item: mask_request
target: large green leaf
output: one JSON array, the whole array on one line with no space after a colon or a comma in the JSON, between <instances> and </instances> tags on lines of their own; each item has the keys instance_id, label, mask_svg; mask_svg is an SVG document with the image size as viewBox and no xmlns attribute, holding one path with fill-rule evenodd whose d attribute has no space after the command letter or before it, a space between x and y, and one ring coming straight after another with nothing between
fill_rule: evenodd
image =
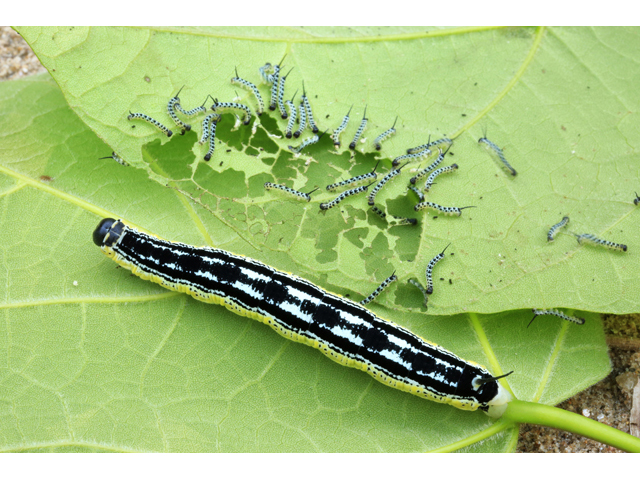
<instances>
[{"instance_id":1,"label":"large green leaf","mask_svg":"<svg viewBox=\"0 0 640 480\"><path fill-rule=\"evenodd\" d=\"M426 262L452 240L452 252L435 272L454 283L437 282L429 313L494 312L536 306L564 306L591 311L637 311L638 286L630 226L634 206L623 190L632 191L637 169L632 157L638 137L616 113L637 107L637 93L599 74L613 50L622 58L636 31L542 30L453 31L436 33L344 32L336 39L331 32L252 32L248 39L232 31L166 31L143 29L20 29L61 87L68 103L84 122L137 169L95 159L111 152L68 109L59 91L46 79L1 85L0 158L3 177L0 242L7 287L2 335L7 364L0 367L2 436L5 449L74 447L125 450L422 450L463 444L475 433L500 433L483 414L463 412L391 390L359 372L340 367L309 348L283 340L266 327L131 277L102 256L89 237L100 216L120 217L171 240L220 246L305 277L337 293L367 294L395 268L403 283L381 297L375 312L496 371L517 371L508 381L518 398L554 404L603 377L609 367L599 320L593 315L579 328L540 318L527 330L528 311L491 315L426 316L420 306L422 296L403 284L412 276L421 277ZM309 90L320 128L335 127L352 102L355 111L369 104L369 140L400 116L402 127L382 148L392 158L432 134L460 134L452 150L460 171L439 181L432 200L453 205L479 205L461 217L441 217L416 227L387 228L367 211L363 197L319 216L316 205L332 196L320 193L309 206L264 193L262 182L275 179L304 190L372 169L372 155L336 156L316 147L311 163L281 154L287 143L267 137L260 126L255 136L221 127L220 138L229 146L218 149L210 165L200 161L195 132L167 140L146 124L126 121L128 109L144 111L166 122L166 100L184 84L183 105L197 105L208 92L224 100L236 95L228 82L237 64L241 75L257 83L257 67L284 55ZM572 225L631 246L628 255L580 246L568 235L547 246L546 230L567 213ZM485 125L521 174L509 179L475 143ZM411 203L403 199L405 180L396 179L383 198L392 213L411 214ZM478 450L512 449L516 431L506 430ZM276 122L262 117L263 130L273 131ZM580 84L592 103L583 105ZM247 154L263 146L259 159ZM626 61L628 72L638 66Z\"/></svg>"},{"instance_id":2,"label":"large green leaf","mask_svg":"<svg viewBox=\"0 0 640 480\"><path fill-rule=\"evenodd\" d=\"M451 241L457 256L448 260L445 275L456 283L446 295L434 296L430 309L439 315L473 311L488 313L509 308L558 307L617 313L639 312L640 258L635 255L633 190L637 189L639 136L632 120L640 97L628 80L640 74L635 47L638 30L530 29L427 31L411 30L241 30L101 28L32 28L20 30L61 87L71 108L102 138L129 162L146 170L156 181L183 180L172 184L209 205L213 215L237 232L243 240L228 247L251 255L257 247L273 262L284 252L290 269L343 290L366 293L395 268L403 281ZM257 134L250 145L264 148L259 160L246 154L247 129L230 134L228 124L220 134L233 147L230 152L219 152L210 164L199 161L205 148L194 146L196 133L169 141L150 125L126 120L128 111L142 111L169 124L165 103L185 84L181 99L186 106L199 105L208 93L225 101L234 97L237 88L228 82L237 66L241 75L258 84L257 66L278 62L286 54L286 67L296 67L287 82L291 93L304 79L320 128L335 128L351 104L355 104L352 124L344 136L351 136L366 104L370 120L369 139L390 126L397 114L400 118L397 135L385 145L383 158L401 155L406 148L425 142L429 135L457 136L452 158L461 166L453 176L443 177L428 198L443 205L478 206L458 219L419 214L424 221L413 232L406 228L385 229L360 198L321 216L316 205L333 197L331 193L318 194L308 209L289 203L284 208L260 187L265 180L288 181L294 187L311 189L373 168L372 156L328 155L326 148L311 150L316 161L292 160L282 150L288 143ZM546 240L547 229L566 215L571 216L570 231L587 232L630 246L628 255L580 246L571 235L562 235L551 245ZM477 142L484 128L520 173L515 179L504 174ZM392 182L383 199L391 213L414 216L403 180ZM228 240L228 233L210 237L218 245ZM262 118L267 131L276 128L272 120ZM239 91L245 102L254 102L248 92ZM394 306L407 305L395 297Z\"/></svg>"}]
</instances>

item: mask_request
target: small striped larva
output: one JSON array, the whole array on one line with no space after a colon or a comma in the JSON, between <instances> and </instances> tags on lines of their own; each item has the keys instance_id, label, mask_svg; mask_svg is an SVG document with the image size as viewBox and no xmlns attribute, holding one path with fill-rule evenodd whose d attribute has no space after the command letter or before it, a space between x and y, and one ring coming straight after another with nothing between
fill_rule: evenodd
<instances>
[{"instance_id":1,"label":"small striped larva","mask_svg":"<svg viewBox=\"0 0 640 480\"><path fill-rule=\"evenodd\" d=\"M408 279L408 283L414 286L420 290L423 295L424 299L424 304L425 308L428 308L428 296L426 291L424 288L417 279Z\"/></svg>"},{"instance_id":2,"label":"small striped larva","mask_svg":"<svg viewBox=\"0 0 640 480\"><path fill-rule=\"evenodd\" d=\"M456 215L461 216L463 209L470 208L476 208L475 206L457 207L445 207L432 202L422 202L415 205L414 208L415 211L420 211L426 209L431 209L436 210L446 215Z\"/></svg>"},{"instance_id":3,"label":"small striped larva","mask_svg":"<svg viewBox=\"0 0 640 480\"><path fill-rule=\"evenodd\" d=\"M447 143L450 147L453 143L453 140L445 137L444 138L437 140L433 142L430 142L430 137L427 144L422 145L408 149L407 152L409 154L416 153L422 150L426 149L430 149L430 147L439 145L443 143Z\"/></svg>"},{"instance_id":4,"label":"small striped larva","mask_svg":"<svg viewBox=\"0 0 640 480\"><path fill-rule=\"evenodd\" d=\"M270 63L266 63L264 66L259 68L259 71L263 81L263 83L271 84L274 81L273 74L268 73L273 71L273 67Z\"/></svg>"},{"instance_id":5,"label":"small striped larva","mask_svg":"<svg viewBox=\"0 0 640 480\"><path fill-rule=\"evenodd\" d=\"M379 160L372 171L372 172L353 177L346 180L335 183L327 186L326 189L328 191L333 191L345 186L354 185L367 180L371 179L375 180L377 177L376 169L379 164Z\"/></svg>"},{"instance_id":6,"label":"small striped larva","mask_svg":"<svg viewBox=\"0 0 640 480\"><path fill-rule=\"evenodd\" d=\"M290 150L295 153L300 153L302 149L306 148L308 146L317 143L322 136L326 133L326 129L320 136L316 135L312 137L305 139L298 147L288 146L289 150Z\"/></svg>"},{"instance_id":7,"label":"small striped larva","mask_svg":"<svg viewBox=\"0 0 640 480\"><path fill-rule=\"evenodd\" d=\"M141 113L134 113L130 112L128 116L128 120L136 119L140 119L145 121L155 126L164 133L167 137L171 137L173 133L170 129L151 117L145 114Z\"/></svg>"},{"instance_id":8,"label":"small striped larva","mask_svg":"<svg viewBox=\"0 0 640 480\"><path fill-rule=\"evenodd\" d=\"M206 142L209 137L210 133L210 127L212 120L216 122L220 120L220 114L212 113L204 117L202 124L202 134L200 139L198 143L202 145Z\"/></svg>"},{"instance_id":9,"label":"small striped larva","mask_svg":"<svg viewBox=\"0 0 640 480\"><path fill-rule=\"evenodd\" d=\"M300 112L299 121L299 126L298 130L293 133L293 137L298 138L305 129L307 124L306 115L306 111L304 106L302 102L299 106L299 114Z\"/></svg>"},{"instance_id":10,"label":"small striped larva","mask_svg":"<svg viewBox=\"0 0 640 480\"><path fill-rule=\"evenodd\" d=\"M351 150L355 150L357 142L358 142L367 125L368 121L368 118L366 118L366 114L367 106L365 106L365 109L363 114L363 118L359 127L355 135L353 140L350 144L349 147Z\"/></svg>"},{"instance_id":11,"label":"small striped larva","mask_svg":"<svg viewBox=\"0 0 640 480\"><path fill-rule=\"evenodd\" d=\"M501 148L494 143L487 139L485 131L485 136L479 139L478 142L480 144L484 144L489 152L495 154L502 163L505 169L508 170L511 175L515 177L517 174L516 170L509 164L505 157Z\"/></svg>"},{"instance_id":12,"label":"small striped larva","mask_svg":"<svg viewBox=\"0 0 640 480\"><path fill-rule=\"evenodd\" d=\"M310 202L311 199L310 194L316 191L317 188L308 193L304 193L291 188L284 185L278 184L267 182L263 185L266 190L279 190L296 198L306 200L304 201Z\"/></svg>"},{"instance_id":13,"label":"small striped larva","mask_svg":"<svg viewBox=\"0 0 640 480\"><path fill-rule=\"evenodd\" d=\"M175 106L180 104L179 95L184 86L184 84L176 95L170 99L167 105L167 111L169 115L177 126L181 129L181 135L184 135L186 131L191 131L191 125L185 123L179 118L175 112Z\"/></svg>"},{"instance_id":14,"label":"small striped larva","mask_svg":"<svg viewBox=\"0 0 640 480\"><path fill-rule=\"evenodd\" d=\"M442 167L432 172L427 179L425 183L424 190L426 191L430 191L430 187L434 184L434 180L440 175L444 173L450 173L458 169L458 165L455 163L451 165L446 167Z\"/></svg>"},{"instance_id":15,"label":"small striped larva","mask_svg":"<svg viewBox=\"0 0 640 480\"><path fill-rule=\"evenodd\" d=\"M182 114L189 117L193 116L197 114L206 112L207 108L204 106L206 102L210 95L207 95L202 105L190 110L184 110L179 101L174 104L174 108ZM179 91L176 97L178 97Z\"/></svg>"},{"instance_id":16,"label":"small striped larva","mask_svg":"<svg viewBox=\"0 0 640 480\"><path fill-rule=\"evenodd\" d=\"M258 103L258 107L255 113L260 117L264 111L265 106L264 101L256 85L250 82L239 77L237 67L235 68L236 77L231 78L231 84L237 84L246 89L250 90L254 95Z\"/></svg>"},{"instance_id":17,"label":"small striped larva","mask_svg":"<svg viewBox=\"0 0 640 480\"><path fill-rule=\"evenodd\" d=\"M124 166L129 166L129 164L119 156L117 155L115 151L113 151L111 156L103 157L98 158L101 159L112 159L116 161L118 163Z\"/></svg>"},{"instance_id":18,"label":"small striped larva","mask_svg":"<svg viewBox=\"0 0 640 480\"><path fill-rule=\"evenodd\" d=\"M433 287L432 272L434 267L438 262L444 258L444 253L451 243L445 247L443 251L434 257L428 264L426 270L426 275L427 283L426 294L433 294Z\"/></svg>"},{"instance_id":19,"label":"small striped larva","mask_svg":"<svg viewBox=\"0 0 640 480\"><path fill-rule=\"evenodd\" d=\"M297 118L297 108L293 101L298 92L296 91L293 96L291 100L286 100L285 105L289 107L289 118L285 132L285 137L291 140L292 136L292 130Z\"/></svg>"},{"instance_id":20,"label":"small striped larva","mask_svg":"<svg viewBox=\"0 0 640 480\"><path fill-rule=\"evenodd\" d=\"M625 252L627 251L627 245L621 244L616 243L599 238L592 234L588 234L574 234L577 238L578 244L586 243L594 245L599 245L603 246L607 248Z\"/></svg>"},{"instance_id":21,"label":"small striped larva","mask_svg":"<svg viewBox=\"0 0 640 480\"><path fill-rule=\"evenodd\" d=\"M403 217L399 217L391 215L391 218L383 211L375 205L371 206L371 210L381 218L387 221L387 224L390 226L417 225L417 219L413 218Z\"/></svg>"},{"instance_id":22,"label":"small striped larva","mask_svg":"<svg viewBox=\"0 0 640 480\"><path fill-rule=\"evenodd\" d=\"M220 117L220 116L216 114L211 115L217 115L217 118L213 116L209 123L208 128L209 148L207 154L205 154L204 159L205 161L209 161L214 153L215 147L215 138L217 123Z\"/></svg>"},{"instance_id":23,"label":"small striped larva","mask_svg":"<svg viewBox=\"0 0 640 480\"><path fill-rule=\"evenodd\" d=\"M397 277L393 271L393 274L383 281L376 289L376 290L364 299L359 302L360 305L366 305L376 298L388 285L396 281Z\"/></svg>"},{"instance_id":24,"label":"small striped larva","mask_svg":"<svg viewBox=\"0 0 640 480\"><path fill-rule=\"evenodd\" d=\"M372 207L375 203L375 198L377 194L384 185L390 180L401 173L401 169L408 164L405 164L398 168L392 170L386 175L380 181L374 188L370 193L368 197L368 205Z\"/></svg>"},{"instance_id":25,"label":"small striped larva","mask_svg":"<svg viewBox=\"0 0 640 480\"><path fill-rule=\"evenodd\" d=\"M410 179L410 183L413 185L420 179L436 168L444 159L445 155L448 150L443 152L440 148L439 150L439 154L435 161L430 164L430 165L419 171Z\"/></svg>"},{"instance_id":26,"label":"small striped larva","mask_svg":"<svg viewBox=\"0 0 640 480\"><path fill-rule=\"evenodd\" d=\"M552 226L548 232L547 237L548 242L550 242L554 241L556 235L558 230L561 228L565 227L569 222L569 217L565 215L560 222Z\"/></svg>"},{"instance_id":27,"label":"small striped larva","mask_svg":"<svg viewBox=\"0 0 640 480\"><path fill-rule=\"evenodd\" d=\"M295 67L292 67L287 74L279 78L278 89L278 95L277 99L278 107L280 111L282 119L287 119L288 115L286 111L284 101L283 102L284 97L285 83L288 76Z\"/></svg>"},{"instance_id":28,"label":"small striped larva","mask_svg":"<svg viewBox=\"0 0 640 480\"><path fill-rule=\"evenodd\" d=\"M396 157L392 162L392 166L398 166L402 161L406 160L410 162L418 159L424 157L431 155L431 150L426 149L419 152L410 154L406 154L401 156Z\"/></svg>"},{"instance_id":29,"label":"small striped larva","mask_svg":"<svg viewBox=\"0 0 640 480\"><path fill-rule=\"evenodd\" d=\"M307 99L304 81L302 82L303 88L303 94L301 98L301 105L304 105L306 112L306 118L309 125L313 133L318 133L319 129L314 120L309 100Z\"/></svg>"},{"instance_id":30,"label":"small striped larva","mask_svg":"<svg viewBox=\"0 0 640 480\"><path fill-rule=\"evenodd\" d=\"M397 121L398 117L397 115L391 128L382 133L375 139L374 144L376 150L379 151L381 150L381 143L395 133L396 133L395 125Z\"/></svg>"},{"instance_id":31,"label":"small striped larva","mask_svg":"<svg viewBox=\"0 0 640 480\"><path fill-rule=\"evenodd\" d=\"M214 101L213 105L211 106L211 110L215 112L222 110L232 109L241 110L245 113L243 120L244 125L248 125L250 122L252 114L250 108L246 105L235 102L219 102L218 99L213 99Z\"/></svg>"},{"instance_id":32,"label":"small striped larva","mask_svg":"<svg viewBox=\"0 0 640 480\"><path fill-rule=\"evenodd\" d=\"M339 127L332 133L331 137L334 142L334 146L340 147L341 143L339 138L341 133L345 130L348 124L349 120L349 116L353 106L353 104L350 109L343 119Z\"/></svg>"},{"instance_id":33,"label":"small striped larva","mask_svg":"<svg viewBox=\"0 0 640 480\"><path fill-rule=\"evenodd\" d=\"M424 194L417 188L414 186L410 186L407 188L412 191L418 196L419 202L423 202L425 198Z\"/></svg>"},{"instance_id":34,"label":"small striped larva","mask_svg":"<svg viewBox=\"0 0 640 480\"><path fill-rule=\"evenodd\" d=\"M537 316L546 315L552 315L576 324L581 325L585 324L585 319L583 318L571 316L559 311L556 309L545 310L541 310L533 308L532 310L534 314L534 316L527 326L527 329Z\"/></svg>"},{"instance_id":35,"label":"small striped larva","mask_svg":"<svg viewBox=\"0 0 640 480\"><path fill-rule=\"evenodd\" d=\"M398 226L413 225L417 225L417 219L413 218L392 216L390 220L387 216L387 221L389 226Z\"/></svg>"},{"instance_id":36,"label":"small striped larva","mask_svg":"<svg viewBox=\"0 0 640 480\"><path fill-rule=\"evenodd\" d=\"M278 88L279 84L280 65L277 65L273 67L275 72L271 75L272 82L269 110L275 111L277 103Z\"/></svg>"},{"instance_id":37,"label":"small striped larva","mask_svg":"<svg viewBox=\"0 0 640 480\"><path fill-rule=\"evenodd\" d=\"M337 205L344 199L351 196L367 191L369 187L373 182L372 183L354 188L355 189L348 190L342 193L337 197L333 200L329 202L320 204L320 210L327 210Z\"/></svg>"}]
</instances>

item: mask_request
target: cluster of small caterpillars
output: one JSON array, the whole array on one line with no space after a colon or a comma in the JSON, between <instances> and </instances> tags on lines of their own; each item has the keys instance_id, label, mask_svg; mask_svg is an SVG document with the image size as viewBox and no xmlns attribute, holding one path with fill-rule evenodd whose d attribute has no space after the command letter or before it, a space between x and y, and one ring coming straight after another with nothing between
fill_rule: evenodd
<instances>
[{"instance_id":1,"label":"cluster of small caterpillars","mask_svg":"<svg viewBox=\"0 0 640 480\"><path fill-rule=\"evenodd\" d=\"M472 205L460 207L440 205L432 201L425 201L425 192L430 192L438 176L458 170L458 163L440 167L454 141L446 136L406 150L406 154L393 158L391 170L378 181L378 162L371 172L349 178L326 186L326 190L331 192L344 188L349 188L332 200L318 204L321 210L326 211L338 205L346 198L369 191L367 202L372 212L392 226L417 224L417 219L389 215L376 204L376 197L383 187L393 178L400 175L403 168L411 162L420 162L431 157L437 149L438 157L427 166L413 171L408 187L418 198L413 211L432 210L440 214L461 216L464 209L476 207ZM299 154L306 148L318 143L326 131L318 136L319 129L316 123L304 82L302 82L302 94L298 107L294 102L297 92L289 99L285 100L285 83L294 68L282 75L284 57L276 66L268 63L258 69L262 80L271 86L270 110L279 109L281 118L288 120L284 132L286 138L299 138L307 128L315 134L306 138L297 146L288 147L294 154ZM215 150L215 138L216 126L221 118L219 112L226 110L235 110L243 113L242 121L246 126L250 123L252 115L250 106L235 102L221 102L209 95L203 104L190 110L183 109L180 102L181 89L167 103L167 112L182 134L191 129L191 125L183 121L178 115L189 117L206 111L205 103L209 97L214 101L210 108L214 113L207 115L202 122L202 134L199 143L203 144L209 139L209 148L203 159L210 160ZM477 142L499 161L500 166L514 178L518 173L506 159L502 148L487 138L486 132ZM255 114L261 116L266 109L258 85L240 77L237 69L231 83L240 86L253 94L257 104ZM574 234L579 244L585 243L625 252L628 246L602 239L592 234ZM129 113L128 120L142 120L154 126L170 138L173 131L145 113ZM283 185L267 182L264 187L269 190L279 190L295 198L307 201L311 200L310 193L303 193ZM330 135L335 147L341 148L341 135L347 128L354 105L352 105L337 128ZM365 106L361 121L348 148L354 150L360 141L368 125L367 106ZM444 258L444 250L429 262L426 272L427 287L424 291L426 304L427 296L433 292L432 270L437 262ZM396 133L396 125L399 119L397 115L392 126L378 135L373 142L376 151L381 151L383 142ZM548 242L553 242L558 232L569 224L569 216L564 216L561 221L550 228L547 235ZM114 152L110 157L124 165L128 164ZM427 176L424 188L417 188L417 182ZM636 192L635 205L640 205L640 197ZM390 281L390 277L377 290L383 289ZM375 291L367 302L375 298ZM412 280L412 284L418 286L419 282ZM561 316L552 311L552 315ZM297 122L298 128L294 131Z\"/></svg>"}]
</instances>

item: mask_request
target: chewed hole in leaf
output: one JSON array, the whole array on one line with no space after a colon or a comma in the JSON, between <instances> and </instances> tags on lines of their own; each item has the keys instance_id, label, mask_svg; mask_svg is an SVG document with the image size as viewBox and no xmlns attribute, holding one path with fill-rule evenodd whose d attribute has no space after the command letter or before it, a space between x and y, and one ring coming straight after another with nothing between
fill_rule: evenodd
<instances>
[{"instance_id":1,"label":"chewed hole in leaf","mask_svg":"<svg viewBox=\"0 0 640 480\"><path fill-rule=\"evenodd\" d=\"M216 126L215 152L208 162L201 158L208 149L208 140L203 146L197 142L202 134L202 122L194 118L192 130L183 135L177 135L163 145L158 139L144 146L143 153L151 170L163 179L164 184L179 191L214 214L220 215L223 210L222 198L235 199L233 207L226 205L225 221L250 237L260 236L259 243L282 229L279 248L291 242L283 239L290 235L284 225L302 220L301 236L314 239L316 262L323 264L338 261L338 244L344 239L362 252L368 275L374 273L382 261L385 269L392 252L401 260L414 258L419 244L420 234L402 232L406 226L395 228L379 217L373 221L367 212L366 193L352 197L328 211L316 211L318 203L329 201L341 192L327 192L325 188L329 183L371 172L376 167L379 181L391 168L391 160L376 152L363 152L363 144L359 143L354 151L344 146L337 151L328 132L318 135L320 140L303 148L299 153L293 151L315 134L306 129L299 138L284 138L282 125L287 125L275 112L266 111L261 117L253 116L249 125L244 125L234 113L223 113ZM381 208L385 211L393 211L394 215L409 217L412 213L412 202L397 188L390 193L380 193ZM280 184L304 192L313 192L312 201L307 204L293 202L283 211L282 204L291 202L274 191L264 191L264 182ZM249 219L240 213L258 198L261 209L255 210ZM383 235L392 235L392 248L387 241L383 248L374 247Z\"/></svg>"}]
</instances>

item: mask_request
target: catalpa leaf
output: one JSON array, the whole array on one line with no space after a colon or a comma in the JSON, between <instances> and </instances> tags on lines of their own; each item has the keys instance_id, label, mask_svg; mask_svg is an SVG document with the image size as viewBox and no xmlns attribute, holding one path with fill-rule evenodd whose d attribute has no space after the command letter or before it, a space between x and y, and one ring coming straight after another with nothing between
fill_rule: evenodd
<instances>
[{"instance_id":1,"label":"catalpa leaf","mask_svg":"<svg viewBox=\"0 0 640 480\"><path fill-rule=\"evenodd\" d=\"M633 234L636 210L633 201L638 178L637 135L629 114L639 102L636 90L625 80L636 75L635 30L597 29L463 29L445 30L403 29L224 29L78 28L20 28L61 88L71 108L107 144L100 157L113 151L160 183L175 188L211 211L201 222L205 226L221 221L236 233L235 252L251 255L259 249L270 262L286 257L286 267L342 292L355 291L364 296L395 269L401 281L420 275L429 260L451 241L453 254L440 276L455 283L431 301L431 313L448 314L472 311L487 313L515 308L560 307L615 313L637 312L640 284ZM236 73L258 85L268 104L270 87L261 83L259 66L281 62L288 75L285 96L301 95L303 80L320 130L336 128L352 104L353 109L340 151L333 151L328 135L298 158L286 148L301 141L280 138L287 123L270 111L250 127L233 128L233 116L225 115L218 128L219 143L211 163L201 161L208 148L197 144L202 116L192 118L193 129L183 137L167 113L167 101L179 91L184 109L201 105L208 95L227 102L236 98L256 109L253 94L229 82ZM444 206L474 206L459 217L412 211L416 198L406 190L414 163L380 193L376 202L390 215L419 219L416 227L390 227L370 210L363 196L351 198L340 207L320 214L318 205L336 196L323 190L326 184L370 171L380 159L379 172L389 172L390 160L431 139L447 136L456 139L444 165L458 163L459 170L439 178L426 199ZM261 187L268 180L304 191L320 188L308 206L284 200ZM579 245L572 233L589 233L630 247L627 254ZM513 178L476 142L486 132L520 174ZM170 139L146 122L127 120L129 112L143 112L177 131ZM366 106L369 125L353 159L346 147L357 128ZM390 126L398 115L397 133L375 154L373 138ZM547 229L566 215L572 220L553 243L546 242ZM406 303L392 294L386 304L401 309ZM212 234L213 244L224 245L228 233Z\"/></svg>"}]
</instances>

